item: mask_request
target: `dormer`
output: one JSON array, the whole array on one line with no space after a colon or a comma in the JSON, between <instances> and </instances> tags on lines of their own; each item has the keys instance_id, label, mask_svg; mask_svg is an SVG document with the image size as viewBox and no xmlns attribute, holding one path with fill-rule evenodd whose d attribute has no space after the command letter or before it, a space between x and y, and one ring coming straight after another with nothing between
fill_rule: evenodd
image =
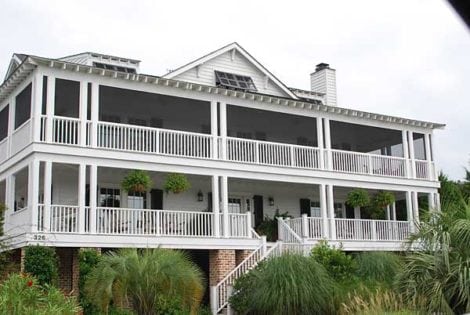
<instances>
[{"instance_id":1,"label":"dormer","mask_svg":"<svg viewBox=\"0 0 470 315\"><path fill-rule=\"evenodd\" d=\"M165 74L163 78L174 79L189 82L221 87L233 90L251 92L298 99L295 94L237 43L232 43L202 57L184 66Z\"/></svg>"},{"instance_id":2,"label":"dormer","mask_svg":"<svg viewBox=\"0 0 470 315\"><path fill-rule=\"evenodd\" d=\"M97 67L103 69L112 70L129 73L139 73L140 60L131 59L127 58L108 55L96 53L89 52L85 52L79 54L63 57L59 59L65 61L80 64Z\"/></svg>"}]
</instances>

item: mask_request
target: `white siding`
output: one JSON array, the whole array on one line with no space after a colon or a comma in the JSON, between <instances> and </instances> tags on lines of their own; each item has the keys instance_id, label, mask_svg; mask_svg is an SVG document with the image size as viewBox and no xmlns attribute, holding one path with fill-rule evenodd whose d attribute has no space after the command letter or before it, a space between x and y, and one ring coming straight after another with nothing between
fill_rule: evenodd
<instances>
[{"instance_id":1,"label":"white siding","mask_svg":"<svg viewBox=\"0 0 470 315\"><path fill-rule=\"evenodd\" d=\"M335 70L331 69L324 69L311 74L311 90L315 92L325 93L325 100L327 105L333 106L337 105L336 80L336 75Z\"/></svg>"},{"instance_id":2,"label":"white siding","mask_svg":"<svg viewBox=\"0 0 470 315\"><path fill-rule=\"evenodd\" d=\"M265 75L243 56L239 53L235 53L233 61L232 58L232 52L229 51L214 58L198 66L199 70L195 67L174 77L173 79L215 86L215 77L214 70L217 70L241 75L250 76L253 80L258 92L260 93L278 96L288 96L285 92L270 80L266 86Z\"/></svg>"}]
</instances>

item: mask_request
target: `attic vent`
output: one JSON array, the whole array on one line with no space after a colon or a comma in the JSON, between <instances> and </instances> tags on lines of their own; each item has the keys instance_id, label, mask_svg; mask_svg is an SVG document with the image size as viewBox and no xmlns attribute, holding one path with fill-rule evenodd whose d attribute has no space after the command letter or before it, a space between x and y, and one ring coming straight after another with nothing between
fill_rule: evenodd
<instances>
[{"instance_id":1,"label":"attic vent","mask_svg":"<svg viewBox=\"0 0 470 315\"><path fill-rule=\"evenodd\" d=\"M252 78L248 76L244 76L225 72L215 71L216 82L216 86L221 86L226 88L231 89L246 91L257 91L255 84L253 82Z\"/></svg>"},{"instance_id":2,"label":"attic vent","mask_svg":"<svg viewBox=\"0 0 470 315\"><path fill-rule=\"evenodd\" d=\"M125 67L107 64L95 62L93 62L93 66L102 69L111 70L129 73L135 74L136 72L136 70L132 68Z\"/></svg>"}]
</instances>

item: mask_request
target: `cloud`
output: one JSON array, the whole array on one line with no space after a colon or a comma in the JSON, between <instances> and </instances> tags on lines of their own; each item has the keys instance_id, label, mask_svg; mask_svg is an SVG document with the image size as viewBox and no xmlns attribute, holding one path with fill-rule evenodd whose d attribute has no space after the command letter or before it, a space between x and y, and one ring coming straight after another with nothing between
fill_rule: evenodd
<instances>
[{"instance_id":1,"label":"cloud","mask_svg":"<svg viewBox=\"0 0 470 315\"><path fill-rule=\"evenodd\" d=\"M439 165L455 179L463 176L462 165L468 165L470 146L464 139L470 134L470 90L467 85L470 80L470 39L468 30L445 1L436 0L362 1L306 1L242 0L232 3L217 1L90 1L48 1L18 0L2 2L0 35L3 44L0 48L1 72L5 71L12 52L24 52L43 56L58 57L83 51L95 51L141 59L143 73L162 74L230 42L237 41L289 86L309 88L309 74L318 62L327 62L337 69L338 95L341 106L447 123L448 129L436 132L436 155Z\"/></svg>"}]
</instances>

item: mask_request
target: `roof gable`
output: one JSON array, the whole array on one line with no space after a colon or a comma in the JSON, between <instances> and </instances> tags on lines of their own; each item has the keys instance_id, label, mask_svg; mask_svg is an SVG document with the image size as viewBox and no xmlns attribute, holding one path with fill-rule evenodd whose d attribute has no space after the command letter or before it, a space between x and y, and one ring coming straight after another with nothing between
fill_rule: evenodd
<instances>
[{"instance_id":1,"label":"roof gable","mask_svg":"<svg viewBox=\"0 0 470 315\"><path fill-rule=\"evenodd\" d=\"M296 95L238 44L232 43L179 68L163 76L164 78L173 79L209 85L215 85L215 70L251 77L259 93L293 98L297 99Z\"/></svg>"},{"instance_id":2,"label":"roof gable","mask_svg":"<svg viewBox=\"0 0 470 315\"><path fill-rule=\"evenodd\" d=\"M18 54L14 53L12 57L9 64L6 74L4 78L4 81L8 79L10 76L18 67L24 60L26 57L27 56L22 54Z\"/></svg>"}]
</instances>

